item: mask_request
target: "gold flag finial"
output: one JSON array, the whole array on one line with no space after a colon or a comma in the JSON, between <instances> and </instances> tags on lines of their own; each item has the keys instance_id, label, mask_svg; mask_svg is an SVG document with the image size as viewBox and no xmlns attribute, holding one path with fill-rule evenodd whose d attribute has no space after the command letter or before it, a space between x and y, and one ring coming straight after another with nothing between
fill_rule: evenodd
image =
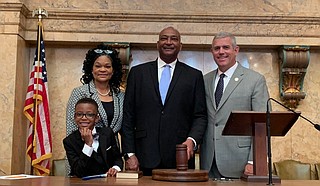
<instances>
[{"instance_id":1,"label":"gold flag finial","mask_svg":"<svg viewBox=\"0 0 320 186\"><path fill-rule=\"evenodd\" d=\"M38 16L39 21L41 21L42 17L43 16L48 17L48 13L47 10L44 9L39 7L38 9L34 10L33 11L32 15L33 17Z\"/></svg>"}]
</instances>

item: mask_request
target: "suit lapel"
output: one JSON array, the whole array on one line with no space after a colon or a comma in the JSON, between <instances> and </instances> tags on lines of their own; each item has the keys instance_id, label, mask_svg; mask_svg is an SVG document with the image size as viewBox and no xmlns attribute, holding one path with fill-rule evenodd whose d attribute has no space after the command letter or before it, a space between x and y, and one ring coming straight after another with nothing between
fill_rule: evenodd
<instances>
[{"instance_id":1,"label":"suit lapel","mask_svg":"<svg viewBox=\"0 0 320 186\"><path fill-rule=\"evenodd\" d=\"M178 81L181 74L183 70L180 62L178 61L177 61L173 74L172 80L171 80L168 91L166 97L166 99L165 104L167 101L170 97L175 86Z\"/></svg>"},{"instance_id":2,"label":"suit lapel","mask_svg":"<svg viewBox=\"0 0 320 186\"><path fill-rule=\"evenodd\" d=\"M97 132L99 135L99 147L101 151L104 161L107 162L107 150L106 152L107 146L107 135L105 134L103 134L103 130L100 128L96 127Z\"/></svg>"},{"instance_id":3,"label":"suit lapel","mask_svg":"<svg viewBox=\"0 0 320 186\"><path fill-rule=\"evenodd\" d=\"M160 103L162 102L161 99L159 87L158 74L158 70L157 59L156 61L149 63L152 65L148 66L151 68L148 69L148 73L150 73L151 80L154 86L154 89L158 98ZM146 77L148 77L147 75Z\"/></svg>"},{"instance_id":4,"label":"suit lapel","mask_svg":"<svg viewBox=\"0 0 320 186\"><path fill-rule=\"evenodd\" d=\"M225 102L234 90L239 84L243 79L244 72L243 71L243 67L239 64L229 81L229 82L224 92L219 105L218 108L219 109Z\"/></svg>"},{"instance_id":5,"label":"suit lapel","mask_svg":"<svg viewBox=\"0 0 320 186\"><path fill-rule=\"evenodd\" d=\"M168 91L166 97L166 99L165 104L169 98L172 92L183 70L183 69L180 63L182 62L177 61L173 74L172 80L171 80ZM162 104L159 87L158 72L157 59L155 62L151 63L151 67L150 70L152 81L154 85L156 93L158 97L160 103Z\"/></svg>"},{"instance_id":6,"label":"suit lapel","mask_svg":"<svg viewBox=\"0 0 320 186\"><path fill-rule=\"evenodd\" d=\"M81 137L80 131L78 130L75 131L76 135L74 135L74 139L70 139L75 143L76 143L76 144L79 148L79 149L83 150L82 149L85 143L84 142Z\"/></svg>"},{"instance_id":7,"label":"suit lapel","mask_svg":"<svg viewBox=\"0 0 320 186\"><path fill-rule=\"evenodd\" d=\"M103 124L108 125L107 116L106 112L104 108L97 92L94 84L92 80L89 84L90 88L90 91L94 94L92 94L91 98L95 100L98 105L98 113L99 111L100 118L103 122L101 123L105 123Z\"/></svg>"},{"instance_id":8,"label":"suit lapel","mask_svg":"<svg viewBox=\"0 0 320 186\"><path fill-rule=\"evenodd\" d=\"M215 80L217 72L217 70L213 70L215 71L209 73L208 76L208 78L206 78L206 86L207 84L206 88L213 106L214 106L214 109L218 109L216 107L215 101L215 97L214 95L216 87L215 86Z\"/></svg>"}]
</instances>

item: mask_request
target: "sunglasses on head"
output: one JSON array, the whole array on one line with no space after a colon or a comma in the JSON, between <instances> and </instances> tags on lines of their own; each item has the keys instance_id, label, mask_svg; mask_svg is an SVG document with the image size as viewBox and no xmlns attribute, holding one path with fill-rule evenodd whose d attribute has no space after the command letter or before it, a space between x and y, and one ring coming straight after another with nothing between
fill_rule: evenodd
<instances>
[{"instance_id":1,"label":"sunglasses on head","mask_svg":"<svg viewBox=\"0 0 320 186\"><path fill-rule=\"evenodd\" d=\"M104 53L108 55L113 53L113 51L111 50L105 50L99 49L95 49L94 52L98 54Z\"/></svg>"}]
</instances>

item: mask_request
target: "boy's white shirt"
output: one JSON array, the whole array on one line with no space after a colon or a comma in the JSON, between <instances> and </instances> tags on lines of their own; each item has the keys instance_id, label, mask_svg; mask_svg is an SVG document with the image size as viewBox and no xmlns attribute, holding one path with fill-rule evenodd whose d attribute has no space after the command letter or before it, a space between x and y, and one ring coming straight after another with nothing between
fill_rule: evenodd
<instances>
[{"instance_id":1,"label":"boy's white shirt","mask_svg":"<svg viewBox=\"0 0 320 186\"><path fill-rule=\"evenodd\" d=\"M89 157L91 157L91 156L94 150L96 153L99 146L99 142L98 139L93 139L93 142L92 147L88 146L85 142L83 149L82 150L83 153ZM121 171L120 167L116 165L115 164L112 168L116 169L117 171ZM96 128L94 127L92 131L92 135L94 136L97 132L96 133ZM111 148L111 146L106 149L107 150L111 149Z\"/></svg>"}]
</instances>

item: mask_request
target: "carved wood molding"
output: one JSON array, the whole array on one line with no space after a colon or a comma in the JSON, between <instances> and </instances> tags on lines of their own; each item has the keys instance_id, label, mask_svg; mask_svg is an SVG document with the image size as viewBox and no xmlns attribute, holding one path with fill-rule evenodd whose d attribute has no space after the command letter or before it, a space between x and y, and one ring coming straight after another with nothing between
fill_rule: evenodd
<instances>
[{"instance_id":1,"label":"carved wood molding","mask_svg":"<svg viewBox=\"0 0 320 186\"><path fill-rule=\"evenodd\" d=\"M305 74L306 74L310 59L310 47L306 46L282 46L279 51L280 63L280 78L279 82L280 96L285 105L293 109L297 108L300 100L305 98L306 94L303 90L303 86Z\"/></svg>"},{"instance_id":2,"label":"carved wood molding","mask_svg":"<svg viewBox=\"0 0 320 186\"><path fill-rule=\"evenodd\" d=\"M129 70L129 65L132 60L132 56L131 52L130 43L120 42L122 43L116 42L105 42L103 43L112 47L118 51L119 53L118 55L121 61L122 65L122 69L123 73L122 82L120 86L121 90L123 90L124 91L126 87L126 83L127 77Z\"/></svg>"}]
</instances>

